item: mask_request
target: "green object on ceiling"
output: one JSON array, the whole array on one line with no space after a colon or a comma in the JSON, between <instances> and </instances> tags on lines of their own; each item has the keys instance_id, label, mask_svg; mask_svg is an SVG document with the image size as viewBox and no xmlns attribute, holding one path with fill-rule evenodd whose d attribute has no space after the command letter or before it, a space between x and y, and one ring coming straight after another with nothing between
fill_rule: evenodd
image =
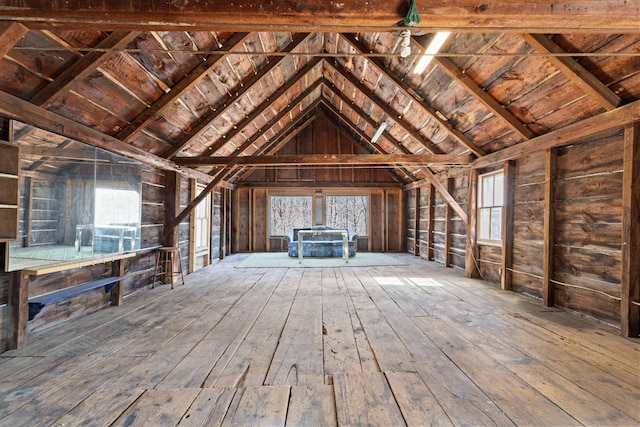
<instances>
[{"instance_id":1,"label":"green object on ceiling","mask_svg":"<svg viewBox=\"0 0 640 427\"><path fill-rule=\"evenodd\" d=\"M415 4L415 0L411 0L409 9L404 19L404 25L407 26L414 26L420 23L420 18Z\"/></svg>"}]
</instances>

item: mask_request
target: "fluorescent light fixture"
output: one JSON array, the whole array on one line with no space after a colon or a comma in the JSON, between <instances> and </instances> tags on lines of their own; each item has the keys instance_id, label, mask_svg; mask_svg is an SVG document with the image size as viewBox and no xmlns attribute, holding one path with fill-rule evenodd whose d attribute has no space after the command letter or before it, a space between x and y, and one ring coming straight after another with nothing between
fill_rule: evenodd
<instances>
[{"instance_id":1,"label":"fluorescent light fixture","mask_svg":"<svg viewBox=\"0 0 640 427\"><path fill-rule=\"evenodd\" d=\"M439 51L446 41L450 34L450 32L438 32L428 46L423 55L416 66L413 72L415 74L420 74L425 71L426 68L433 58L433 55Z\"/></svg>"},{"instance_id":2,"label":"fluorescent light fixture","mask_svg":"<svg viewBox=\"0 0 640 427\"><path fill-rule=\"evenodd\" d=\"M383 121L371 139L371 143L376 143L376 142L382 134L385 129L387 125L386 121Z\"/></svg>"}]
</instances>

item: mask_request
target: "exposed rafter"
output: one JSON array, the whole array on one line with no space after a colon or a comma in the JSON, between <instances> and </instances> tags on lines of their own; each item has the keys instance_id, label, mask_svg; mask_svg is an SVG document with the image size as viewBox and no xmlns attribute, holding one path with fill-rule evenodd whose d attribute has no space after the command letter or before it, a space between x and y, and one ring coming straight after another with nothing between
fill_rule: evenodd
<instances>
[{"instance_id":1,"label":"exposed rafter","mask_svg":"<svg viewBox=\"0 0 640 427\"><path fill-rule=\"evenodd\" d=\"M453 138L473 153L480 157L487 153L483 150L461 132L454 128L452 124L444 118L445 116L441 114L434 108L422 99L418 99L412 94L412 90L408 84L392 73L388 69L379 58L369 58L368 61L374 65L379 71L393 82L402 91L404 95L412 99L417 105L421 106L424 111ZM342 36L356 49L362 52L368 50L361 42L357 40L353 34L343 34Z\"/></svg>"},{"instance_id":2,"label":"exposed rafter","mask_svg":"<svg viewBox=\"0 0 640 427\"><path fill-rule=\"evenodd\" d=\"M619 106L621 102L620 97L613 92L604 84L583 67L575 60L571 57L550 55L546 59L567 76L569 80L578 86L607 110L613 109ZM536 34L522 34L522 36L527 43L539 52L545 53L564 54L565 52L551 40L544 35Z\"/></svg>"},{"instance_id":3,"label":"exposed rafter","mask_svg":"<svg viewBox=\"0 0 640 427\"><path fill-rule=\"evenodd\" d=\"M63 73L36 94L30 101L34 104L41 106L45 108L49 107L67 93L74 83L84 79L115 55L118 54L117 48L124 47L132 41L139 34L136 32L114 32L97 45L101 49L105 49L105 51L96 51L90 52L78 60L71 66L65 69Z\"/></svg>"},{"instance_id":4,"label":"exposed rafter","mask_svg":"<svg viewBox=\"0 0 640 427\"><path fill-rule=\"evenodd\" d=\"M462 86L495 115L500 118L517 134L522 138L526 140L534 136L534 133L523 124L512 114L468 76L464 73L448 58L435 56L432 61L437 65L459 84Z\"/></svg>"},{"instance_id":5,"label":"exposed rafter","mask_svg":"<svg viewBox=\"0 0 640 427\"><path fill-rule=\"evenodd\" d=\"M206 58L206 61L202 63L192 71L184 78L157 100L117 134L117 138L125 141L149 124L152 120L166 108L175 102L188 91L193 88L196 84L216 67L227 57L223 54L213 54ZM228 40L224 44L221 50L232 50L241 45L250 37L251 33L236 33Z\"/></svg>"},{"instance_id":6,"label":"exposed rafter","mask_svg":"<svg viewBox=\"0 0 640 427\"><path fill-rule=\"evenodd\" d=\"M15 45L27 32L28 28L23 25L19 23L0 22L0 58L7 54Z\"/></svg>"}]
</instances>

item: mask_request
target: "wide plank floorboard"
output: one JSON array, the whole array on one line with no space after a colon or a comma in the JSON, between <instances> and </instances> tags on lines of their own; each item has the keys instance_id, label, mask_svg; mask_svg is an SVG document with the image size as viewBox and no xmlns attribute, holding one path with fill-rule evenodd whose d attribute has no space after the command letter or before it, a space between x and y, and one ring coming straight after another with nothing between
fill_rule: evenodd
<instances>
[{"instance_id":1,"label":"wide plank floorboard","mask_svg":"<svg viewBox=\"0 0 640 427\"><path fill-rule=\"evenodd\" d=\"M623 338L611 327L542 305L536 299L499 289L485 282L466 278L459 271L406 254L391 254L405 264L397 266L323 268L235 268L247 255L235 255L187 276L186 285L170 290L167 284L128 296L123 306L106 308L52 327L32 329L26 348L0 353L0 426L53 425L263 426L366 425L379 426L474 425L640 425L640 342Z\"/></svg>"}]
</instances>

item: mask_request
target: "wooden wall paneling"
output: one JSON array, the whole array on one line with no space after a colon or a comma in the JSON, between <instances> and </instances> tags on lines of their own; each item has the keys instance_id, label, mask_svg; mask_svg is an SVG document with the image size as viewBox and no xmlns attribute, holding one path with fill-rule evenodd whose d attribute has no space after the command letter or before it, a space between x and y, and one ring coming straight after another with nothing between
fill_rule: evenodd
<instances>
[{"instance_id":1,"label":"wooden wall paneling","mask_svg":"<svg viewBox=\"0 0 640 427\"><path fill-rule=\"evenodd\" d=\"M269 242L268 235L269 235L268 214L268 209L267 190L263 189L254 189L252 199L253 208L252 211L252 240L253 244L252 251L264 252L269 250L268 246Z\"/></svg>"},{"instance_id":2,"label":"wooden wall paneling","mask_svg":"<svg viewBox=\"0 0 640 427\"><path fill-rule=\"evenodd\" d=\"M427 259L431 261L435 260L434 238L435 232L435 217L436 195L435 187L431 184L429 184L428 214L427 241Z\"/></svg>"},{"instance_id":3,"label":"wooden wall paneling","mask_svg":"<svg viewBox=\"0 0 640 427\"><path fill-rule=\"evenodd\" d=\"M513 194L513 239L512 262L512 275L511 286L514 291L526 293L542 299L542 259L540 255L543 251L544 222L545 153L541 152L518 159L515 163Z\"/></svg>"},{"instance_id":4,"label":"wooden wall paneling","mask_svg":"<svg viewBox=\"0 0 640 427\"><path fill-rule=\"evenodd\" d=\"M413 197L414 211L414 222L413 226L414 230L414 241L413 254L416 256L420 256L420 233L421 229L420 212L421 187L417 187L414 191Z\"/></svg>"},{"instance_id":5,"label":"wooden wall paneling","mask_svg":"<svg viewBox=\"0 0 640 427\"><path fill-rule=\"evenodd\" d=\"M173 227L168 227L174 220L177 214L180 210L180 186L181 182L180 177L175 171L166 171L165 192L165 199L164 203L165 207L165 216L164 245L169 247L178 246L179 240L179 224Z\"/></svg>"},{"instance_id":6,"label":"wooden wall paneling","mask_svg":"<svg viewBox=\"0 0 640 427\"><path fill-rule=\"evenodd\" d=\"M383 196L382 192L372 192L370 198L370 219L369 242L369 251L379 252L384 250L384 230L382 226L384 217Z\"/></svg>"},{"instance_id":7,"label":"wooden wall paneling","mask_svg":"<svg viewBox=\"0 0 640 427\"><path fill-rule=\"evenodd\" d=\"M17 349L26 345L27 337L28 306L27 302L29 294L29 277L22 274L22 271L15 271L10 273L10 280L8 304L8 347L11 349Z\"/></svg>"},{"instance_id":8,"label":"wooden wall paneling","mask_svg":"<svg viewBox=\"0 0 640 427\"><path fill-rule=\"evenodd\" d=\"M467 244L466 248L465 267L465 277L475 278L478 277L478 269L476 263L478 256L477 233L477 189L479 173L477 169L471 169L469 172L468 187L468 211L469 219L467 224L466 239Z\"/></svg>"},{"instance_id":9,"label":"wooden wall paneling","mask_svg":"<svg viewBox=\"0 0 640 427\"><path fill-rule=\"evenodd\" d=\"M640 190L640 121L636 123L625 128L624 139L623 193L622 200L623 213L622 254L621 308L621 334L628 337L638 337L640 333Z\"/></svg>"},{"instance_id":10,"label":"wooden wall paneling","mask_svg":"<svg viewBox=\"0 0 640 427\"><path fill-rule=\"evenodd\" d=\"M235 213L236 219L234 223L232 235L235 236L234 243L233 252L246 252L250 251L250 238L249 234L250 222L250 208L249 204L250 200L250 189L246 188L238 188L235 193L236 197L235 204Z\"/></svg>"},{"instance_id":11,"label":"wooden wall paneling","mask_svg":"<svg viewBox=\"0 0 640 427\"><path fill-rule=\"evenodd\" d=\"M405 223L404 221L405 215L403 214L404 210L402 207L402 197L401 190L386 190L386 200L387 202L385 206L386 212L386 224L385 222L387 239L386 251L395 252L399 252L402 250L404 238L403 228Z\"/></svg>"},{"instance_id":12,"label":"wooden wall paneling","mask_svg":"<svg viewBox=\"0 0 640 427\"><path fill-rule=\"evenodd\" d=\"M613 324L620 324L620 303L621 291L623 215L622 203L623 191L623 149L624 143L622 134L618 130L616 138L598 136L586 141L556 149L555 208L554 218L555 228L553 279L555 305L568 308ZM612 245L611 238L617 236L618 245ZM581 163L581 168L576 167L576 163Z\"/></svg>"},{"instance_id":13,"label":"wooden wall paneling","mask_svg":"<svg viewBox=\"0 0 640 427\"><path fill-rule=\"evenodd\" d=\"M501 287L505 290L512 290L512 278L513 238L513 210L514 212L513 192L515 168L514 161L507 161L504 165L504 209L502 219L502 255L501 278Z\"/></svg>"},{"instance_id":14,"label":"wooden wall paneling","mask_svg":"<svg viewBox=\"0 0 640 427\"><path fill-rule=\"evenodd\" d=\"M187 271L190 273L194 272L197 268L196 262L195 245L195 226L196 222L194 219L196 209L194 209L189 216L190 219L189 224L189 249L187 257L188 259L188 266ZM197 193L197 181L193 179L188 179L189 185L192 195Z\"/></svg>"},{"instance_id":15,"label":"wooden wall paneling","mask_svg":"<svg viewBox=\"0 0 640 427\"><path fill-rule=\"evenodd\" d=\"M452 227L451 223L453 214L451 206L447 203L445 207L443 228L444 238L443 259L445 267L451 267L452 233ZM446 179L446 189L449 194L453 193L455 183L453 178L450 177Z\"/></svg>"},{"instance_id":16,"label":"wooden wall paneling","mask_svg":"<svg viewBox=\"0 0 640 427\"><path fill-rule=\"evenodd\" d=\"M548 307L555 306L554 293L553 276L555 249L555 192L556 170L557 156L555 148L551 148L546 151L545 172L544 211L543 262L543 269L542 292L543 304Z\"/></svg>"}]
</instances>

